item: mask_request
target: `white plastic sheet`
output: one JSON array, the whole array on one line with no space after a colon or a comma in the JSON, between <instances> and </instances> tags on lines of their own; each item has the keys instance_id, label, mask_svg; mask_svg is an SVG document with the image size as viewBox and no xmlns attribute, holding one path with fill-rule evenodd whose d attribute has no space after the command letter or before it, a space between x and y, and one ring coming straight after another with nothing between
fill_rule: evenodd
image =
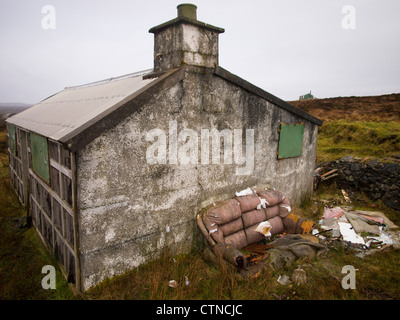
<instances>
[{"instance_id":1,"label":"white plastic sheet","mask_svg":"<svg viewBox=\"0 0 400 320\"><path fill-rule=\"evenodd\" d=\"M338 221L339 229L344 241L348 241L352 243L365 245L365 243L364 239L355 232L351 224L346 222Z\"/></svg>"}]
</instances>

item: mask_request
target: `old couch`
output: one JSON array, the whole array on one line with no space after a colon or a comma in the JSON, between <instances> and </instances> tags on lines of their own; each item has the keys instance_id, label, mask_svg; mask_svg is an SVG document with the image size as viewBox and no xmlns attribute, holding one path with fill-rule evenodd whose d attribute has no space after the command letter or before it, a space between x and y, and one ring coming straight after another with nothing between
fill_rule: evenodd
<instances>
[{"instance_id":1,"label":"old couch","mask_svg":"<svg viewBox=\"0 0 400 320\"><path fill-rule=\"evenodd\" d=\"M234 198L220 202L211 204L199 212L196 219L198 227L206 240L207 245L205 252L208 256L208 260L217 258L225 262L228 262L240 270L246 269L246 258L240 250L250 245L257 243L271 235L282 233L297 234L309 233L315 225L313 221L301 217L292 213L289 199L282 192L275 190L271 190L267 188L252 190L249 188L236 194ZM264 224L264 228L259 228L261 222Z\"/></svg>"}]
</instances>

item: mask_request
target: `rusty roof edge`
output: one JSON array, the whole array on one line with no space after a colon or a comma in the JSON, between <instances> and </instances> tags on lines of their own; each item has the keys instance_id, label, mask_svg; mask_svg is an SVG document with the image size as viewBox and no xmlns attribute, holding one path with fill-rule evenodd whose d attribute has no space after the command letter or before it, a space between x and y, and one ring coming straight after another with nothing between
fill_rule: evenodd
<instances>
[{"instance_id":1,"label":"rusty roof edge","mask_svg":"<svg viewBox=\"0 0 400 320\"><path fill-rule=\"evenodd\" d=\"M65 144L68 149L72 152L74 152L86 145L99 136L106 130L113 127L126 117L142 107L146 103L158 92L164 89L174 83L183 79L186 67L182 66L183 67L172 69L167 71L156 79L134 93L128 96L111 108L100 114L81 126L60 139L59 141Z\"/></svg>"},{"instance_id":2,"label":"rusty roof edge","mask_svg":"<svg viewBox=\"0 0 400 320\"><path fill-rule=\"evenodd\" d=\"M217 66L214 71L215 74L255 94L278 106L307 120L319 126L323 125L323 121L300 109L279 98L260 88L243 79L238 76L233 74L221 67Z\"/></svg>"}]
</instances>

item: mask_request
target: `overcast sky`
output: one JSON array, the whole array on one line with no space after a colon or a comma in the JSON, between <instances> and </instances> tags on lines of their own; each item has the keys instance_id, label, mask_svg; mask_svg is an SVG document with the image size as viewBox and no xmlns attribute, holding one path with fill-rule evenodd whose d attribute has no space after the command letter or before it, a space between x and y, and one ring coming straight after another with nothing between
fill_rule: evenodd
<instances>
[{"instance_id":1,"label":"overcast sky","mask_svg":"<svg viewBox=\"0 0 400 320\"><path fill-rule=\"evenodd\" d=\"M225 29L225 33L220 34L219 59L220 66L284 100L296 100L301 95L311 91L318 98L388 94L400 92L400 0L288 0L272 1L204 0L186 1L164 0L45 0L0 0L0 102L36 103L69 86L77 85L152 68L154 37L148 30L152 27L177 17L177 4L188 2L197 5L197 19ZM47 4L55 8L55 21L51 12L44 10Z\"/></svg>"}]
</instances>

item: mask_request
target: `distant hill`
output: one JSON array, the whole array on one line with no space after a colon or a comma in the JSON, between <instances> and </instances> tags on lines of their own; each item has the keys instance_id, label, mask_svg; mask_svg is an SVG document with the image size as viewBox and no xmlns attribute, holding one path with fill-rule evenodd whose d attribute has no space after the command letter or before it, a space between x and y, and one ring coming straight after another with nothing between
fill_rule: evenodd
<instances>
[{"instance_id":1,"label":"distant hill","mask_svg":"<svg viewBox=\"0 0 400 320\"><path fill-rule=\"evenodd\" d=\"M7 113L18 113L32 106L34 104L16 103L1 103L0 101L0 115Z\"/></svg>"},{"instance_id":2,"label":"distant hill","mask_svg":"<svg viewBox=\"0 0 400 320\"><path fill-rule=\"evenodd\" d=\"M340 97L321 99L302 100L292 101L287 101L291 104L305 111L322 120L335 120L344 119L356 121L356 120L373 121L400 121L400 93L393 93L393 94L374 96L362 96L358 97L354 96L348 97Z\"/></svg>"},{"instance_id":3,"label":"distant hill","mask_svg":"<svg viewBox=\"0 0 400 320\"><path fill-rule=\"evenodd\" d=\"M15 114L19 113L31 107L34 104L16 103L1 103L0 101L0 127L6 126L5 125L5 120L11 116Z\"/></svg>"}]
</instances>

